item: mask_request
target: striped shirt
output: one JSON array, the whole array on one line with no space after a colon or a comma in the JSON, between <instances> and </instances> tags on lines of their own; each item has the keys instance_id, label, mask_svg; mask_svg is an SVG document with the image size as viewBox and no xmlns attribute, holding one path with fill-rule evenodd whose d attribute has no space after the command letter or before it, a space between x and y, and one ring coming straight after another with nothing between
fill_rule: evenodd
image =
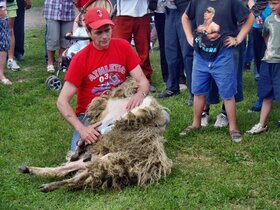
<instances>
[{"instance_id":1,"label":"striped shirt","mask_svg":"<svg viewBox=\"0 0 280 210\"><path fill-rule=\"evenodd\" d=\"M47 20L54 20L69 21L73 21L75 18L75 14L74 5L72 0L45 0L44 4L43 15Z\"/></svg>"}]
</instances>

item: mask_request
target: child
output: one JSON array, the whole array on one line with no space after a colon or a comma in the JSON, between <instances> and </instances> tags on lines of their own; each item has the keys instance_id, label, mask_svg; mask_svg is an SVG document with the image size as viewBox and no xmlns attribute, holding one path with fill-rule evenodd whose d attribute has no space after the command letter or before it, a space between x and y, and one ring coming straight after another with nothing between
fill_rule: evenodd
<instances>
[{"instance_id":1,"label":"child","mask_svg":"<svg viewBox=\"0 0 280 210\"><path fill-rule=\"evenodd\" d=\"M244 6L242 2L238 0L224 1L209 1L205 0L201 1L191 0L185 12L182 17L183 28L189 44L193 46L195 51L194 54L192 78L192 92L194 95L194 113L192 125L183 130L180 134L182 136L201 128L201 117L205 103L205 99L210 90L211 78L213 78L217 85L219 91L219 95L223 97L229 124L229 131L232 141L239 142L242 140L242 136L237 127L236 120L236 107L234 95L237 93L237 84L235 63L233 55L233 49L242 42L250 29L253 21L253 15L249 15L249 10ZM209 35L208 30L198 30L204 27L205 23L211 23L215 21L215 30L211 30ZM191 20L195 20L197 28L194 34L192 33ZM238 23L244 22L238 34ZM207 19L212 21L205 21Z\"/></svg>"},{"instance_id":2,"label":"child","mask_svg":"<svg viewBox=\"0 0 280 210\"><path fill-rule=\"evenodd\" d=\"M0 43L0 83L4 84L5 85L11 85L12 83L11 81L4 76L4 71L7 55L7 51L9 50L10 46L10 41L8 25L8 20L6 6L6 0L0 0L0 38L1 36Z\"/></svg>"},{"instance_id":3,"label":"child","mask_svg":"<svg viewBox=\"0 0 280 210\"><path fill-rule=\"evenodd\" d=\"M14 33L14 24L15 18L17 15L17 9L18 9L16 1L15 0L13 1L7 1L7 5L6 5L8 17L9 19L9 24L10 42L10 47L8 51L8 57L7 64L7 68L13 71L17 71L21 68L20 67L16 62L14 59L15 38Z\"/></svg>"},{"instance_id":4,"label":"child","mask_svg":"<svg viewBox=\"0 0 280 210\"><path fill-rule=\"evenodd\" d=\"M260 71L260 75L258 89L258 95L263 101L262 106L259 123L255 125L249 130L246 132L249 134L258 134L268 130L267 121L268 121L268 117L271 111L272 107L273 100L280 101L280 39L279 41L280 33L280 0L270 0L269 3L272 13L265 21L263 29L263 36L267 44L267 48L263 59L261 64Z\"/></svg>"}]
</instances>

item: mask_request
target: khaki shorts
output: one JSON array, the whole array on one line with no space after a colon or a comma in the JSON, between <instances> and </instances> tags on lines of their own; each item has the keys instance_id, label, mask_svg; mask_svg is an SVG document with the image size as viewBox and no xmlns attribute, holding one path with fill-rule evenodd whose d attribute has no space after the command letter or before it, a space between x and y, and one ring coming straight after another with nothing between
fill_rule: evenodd
<instances>
[{"instance_id":1,"label":"khaki shorts","mask_svg":"<svg viewBox=\"0 0 280 210\"><path fill-rule=\"evenodd\" d=\"M17 16L17 11L18 7L16 2L15 1L12 3L7 3L7 13L9 18L13 18Z\"/></svg>"},{"instance_id":2,"label":"khaki shorts","mask_svg":"<svg viewBox=\"0 0 280 210\"><path fill-rule=\"evenodd\" d=\"M47 50L51 51L55 51L61 48L63 48L65 49L69 47L71 43L67 40L65 38L66 33L68 33L72 31L73 25L73 21L68 21L50 20L46 20L47 24Z\"/></svg>"}]
</instances>

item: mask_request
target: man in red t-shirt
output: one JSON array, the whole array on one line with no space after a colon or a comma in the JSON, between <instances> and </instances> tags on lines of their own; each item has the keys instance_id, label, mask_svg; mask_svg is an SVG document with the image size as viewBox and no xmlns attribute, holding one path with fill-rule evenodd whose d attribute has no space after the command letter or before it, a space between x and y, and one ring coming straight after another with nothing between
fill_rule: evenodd
<instances>
[{"instance_id":1,"label":"man in red t-shirt","mask_svg":"<svg viewBox=\"0 0 280 210\"><path fill-rule=\"evenodd\" d=\"M88 105L91 101L95 97L105 93L123 83L129 75L135 79L138 85L138 91L130 100L126 107L128 111L142 103L144 98L149 91L149 82L146 78L139 64L140 60L128 42L124 40L111 38L113 23L106 9L94 7L87 12L85 16L85 22L88 34L92 40L88 45L74 56L71 62L65 77L65 82L57 101L57 105L58 109L65 119L75 128L75 132L72 141L71 149L73 152L76 148L76 143L80 138L89 144L95 143L100 133L96 130L100 123L93 124L85 127L81 118L85 118L85 112ZM75 113L70 104L71 99L77 94L77 105Z\"/></svg>"}]
</instances>

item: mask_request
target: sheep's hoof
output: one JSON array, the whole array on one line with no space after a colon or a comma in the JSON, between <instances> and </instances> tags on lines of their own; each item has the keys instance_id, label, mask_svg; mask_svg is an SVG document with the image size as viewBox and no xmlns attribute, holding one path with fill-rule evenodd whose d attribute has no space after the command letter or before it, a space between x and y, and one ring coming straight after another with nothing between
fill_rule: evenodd
<instances>
[{"instance_id":1,"label":"sheep's hoof","mask_svg":"<svg viewBox=\"0 0 280 210\"><path fill-rule=\"evenodd\" d=\"M40 191L45 193L50 192L50 189L45 185L41 185L39 188Z\"/></svg>"},{"instance_id":2,"label":"sheep's hoof","mask_svg":"<svg viewBox=\"0 0 280 210\"><path fill-rule=\"evenodd\" d=\"M18 168L19 172L24 173L30 173L30 171L28 167L26 166L22 166Z\"/></svg>"}]
</instances>

